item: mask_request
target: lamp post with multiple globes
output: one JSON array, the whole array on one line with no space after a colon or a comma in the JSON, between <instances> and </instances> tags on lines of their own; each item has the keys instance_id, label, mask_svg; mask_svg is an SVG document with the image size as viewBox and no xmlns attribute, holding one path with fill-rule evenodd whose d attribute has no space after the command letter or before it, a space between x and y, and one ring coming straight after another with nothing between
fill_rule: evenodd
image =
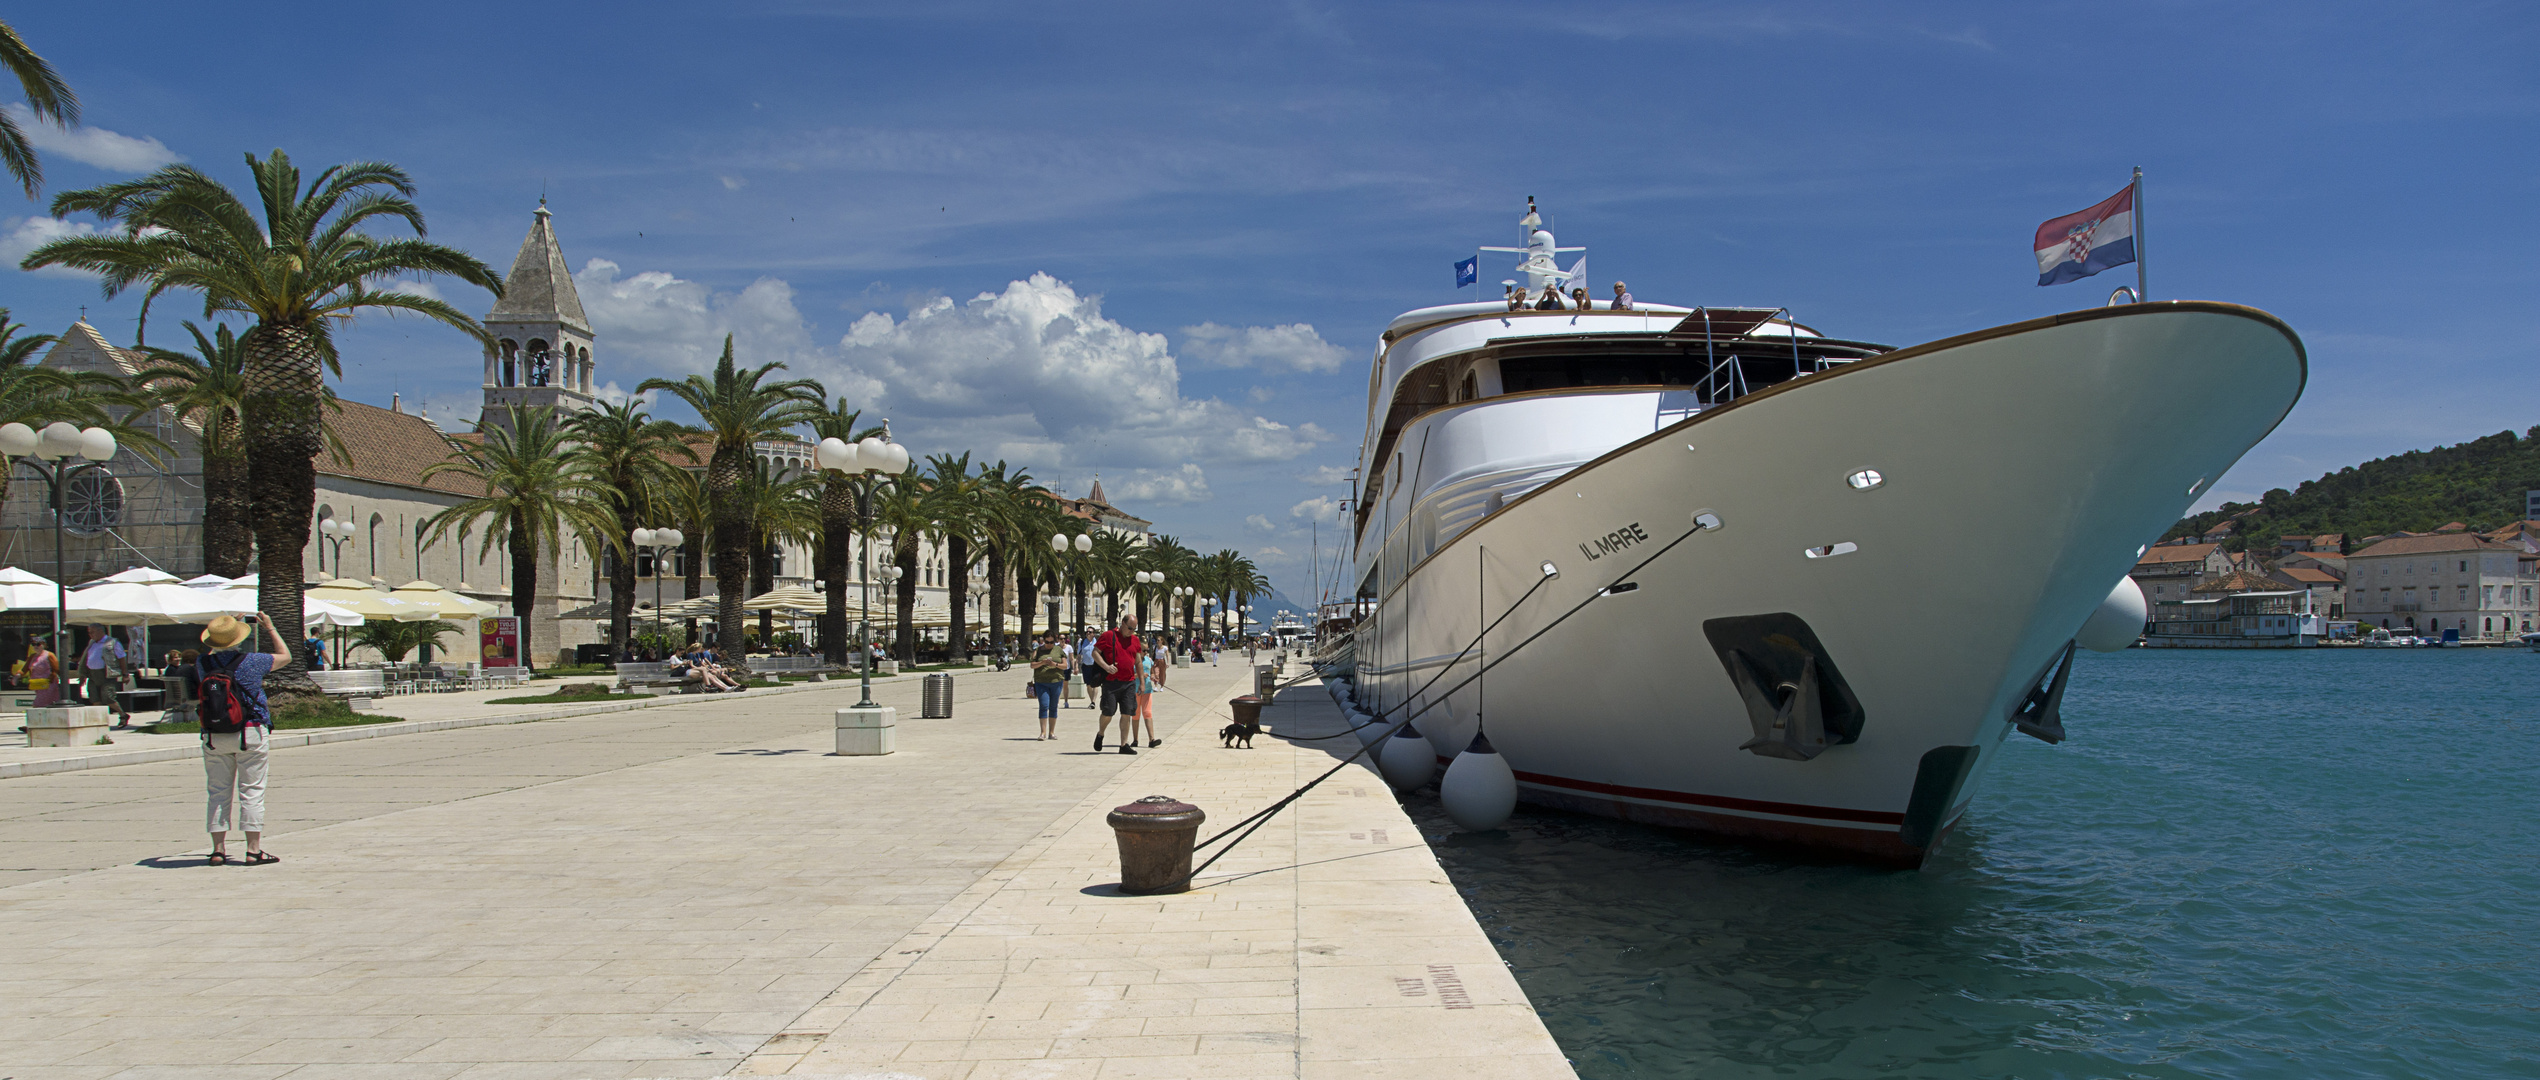
<instances>
[{"instance_id":1,"label":"lamp post with multiple globes","mask_svg":"<svg viewBox=\"0 0 2540 1080\"><path fill-rule=\"evenodd\" d=\"M684 545L686 537L678 528L636 528L629 537L633 546L640 549L650 549L653 557L652 575L656 586L656 598L653 606L656 637L661 634L661 624L663 561L665 554Z\"/></svg>"},{"instance_id":2,"label":"lamp post with multiple globes","mask_svg":"<svg viewBox=\"0 0 2540 1080\"><path fill-rule=\"evenodd\" d=\"M50 494L56 552L56 607L51 645L60 658L66 619L65 492L68 480L77 474L99 468L119 450L114 435L101 427L79 428L67 422L55 421L39 431L23 423L0 424L0 452L19 462L33 456L38 474L47 482ZM77 465L66 461L74 455L87 460Z\"/></svg>"},{"instance_id":3,"label":"lamp post with multiple globes","mask_svg":"<svg viewBox=\"0 0 2540 1080\"><path fill-rule=\"evenodd\" d=\"M1085 600L1082 594L1084 585L1078 557L1090 552L1093 544L1089 534L1076 534L1072 536L1062 533L1052 535L1050 543L1053 552L1065 557L1069 576L1076 584L1077 594L1074 598L1074 612L1077 638L1083 638Z\"/></svg>"},{"instance_id":4,"label":"lamp post with multiple globes","mask_svg":"<svg viewBox=\"0 0 2540 1080\"><path fill-rule=\"evenodd\" d=\"M862 697L855 709L878 708L870 693L870 676L873 665L870 649L870 585L875 575L871 572L870 538L875 491L887 478L905 472L911 457L907 448L890 440L887 419L881 435L871 436L852 444L838 437L825 438L814 448L814 461L818 468L848 475L856 480L858 508L860 591L861 597L856 642ZM884 583L896 581L901 571L894 565L882 569Z\"/></svg>"}]
</instances>

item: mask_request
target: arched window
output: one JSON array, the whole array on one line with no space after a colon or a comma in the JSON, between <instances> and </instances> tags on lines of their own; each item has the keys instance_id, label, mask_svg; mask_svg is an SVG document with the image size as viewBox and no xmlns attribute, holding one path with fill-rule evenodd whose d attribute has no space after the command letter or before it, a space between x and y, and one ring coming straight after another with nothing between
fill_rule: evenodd
<instances>
[{"instance_id":1,"label":"arched window","mask_svg":"<svg viewBox=\"0 0 2540 1080\"><path fill-rule=\"evenodd\" d=\"M531 339L527 347L528 369L526 386L546 386L550 384L554 359L547 342L542 339Z\"/></svg>"},{"instance_id":2,"label":"arched window","mask_svg":"<svg viewBox=\"0 0 2540 1080\"><path fill-rule=\"evenodd\" d=\"M500 342L501 366L499 384L506 387L518 385L518 345L514 340L504 339Z\"/></svg>"},{"instance_id":3,"label":"arched window","mask_svg":"<svg viewBox=\"0 0 2540 1080\"><path fill-rule=\"evenodd\" d=\"M376 511L369 519L364 542L369 549L369 575L375 578L379 576L379 549L377 541L378 530L385 518Z\"/></svg>"}]
</instances>

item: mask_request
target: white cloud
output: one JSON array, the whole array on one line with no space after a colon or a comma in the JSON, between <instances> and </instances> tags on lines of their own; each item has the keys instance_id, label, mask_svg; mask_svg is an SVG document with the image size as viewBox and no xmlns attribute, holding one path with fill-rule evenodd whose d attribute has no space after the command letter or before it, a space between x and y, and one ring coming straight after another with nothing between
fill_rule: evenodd
<instances>
[{"instance_id":1,"label":"white cloud","mask_svg":"<svg viewBox=\"0 0 2540 1080\"><path fill-rule=\"evenodd\" d=\"M1247 515L1243 520L1247 528L1263 533L1275 533L1279 527L1265 516L1260 514Z\"/></svg>"},{"instance_id":2,"label":"white cloud","mask_svg":"<svg viewBox=\"0 0 2540 1080\"><path fill-rule=\"evenodd\" d=\"M380 291L407 294L436 300L444 299L433 283L427 280L414 280L400 279L375 284L374 288Z\"/></svg>"},{"instance_id":3,"label":"white cloud","mask_svg":"<svg viewBox=\"0 0 2540 1080\"><path fill-rule=\"evenodd\" d=\"M1202 467L1186 462L1176 470L1140 470L1124 480L1118 481L1105 493L1112 497L1164 503L1204 501L1212 498Z\"/></svg>"},{"instance_id":4,"label":"white cloud","mask_svg":"<svg viewBox=\"0 0 2540 1080\"><path fill-rule=\"evenodd\" d=\"M1268 327L1257 326L1233 327L1208 322L1182 328L1184 353L1209 366L1227 368L1259 368L1308 372L1338 371L1346 356L1346 350L1322 340L1310 324L1299 323Z\"/></svg>"},{"instance_id":5,"label":"white cloud","mask_svg":"<svg viewBox=\"0 0 2540 1080\"><path fill-rule=\"evenodd\" d=\"M9 218L5 223L5 233L0 233L0 259L13 269L33 249L56 239L95 234L98 230L89 223L66 221L46 216L37 215L21 218ZM49 276L86 278L93 276L84 272L54 265L33 272Z\"/></svg>"},{"instance_id":6,"label":"white cloud","mask_svg":"<svg viewBox=\"0 0 2540 1080\"><path fill-rule=\"evenodd\" d=\"M762 277L737 293L719 293L703 284L654 270L621 278L622 267L606 259L591 259L575 277L576 288L602 342L601 368L634 381L649 375L677 376L710 370L726 334L733 334L738 362L751 365L785 361L788 376L802 377L802 365L816 358L807 323L794 305L792 286L780 279ZM833 384L832 393L869 391L869 387Z\"/></svg>"},{"instance_id":7,"label":"white cloud","mask_svg":"<svg viewBox=\"0 0 2540 1080\"><path fill-rule=\"evenodd\" d=\"M1292 519L1321 521L1338 521L1339 501L1322 495L1299 502L1290 508L1289 515Z\"/></svg>"},{"instance_id":8,"label":"white cloud","mask_svg":"<svg viewBox=\"0 0 2540 1080\"><path fill-rule=\"evenodd\" d=\"M1299 482L1315 485L1330 485L1344 483L1350 478L1351 469L1341 466L1319 466L1299 476Z\"/></svg>"},{"instance_id":9,"label":"white cloud","mask_svg":"<svg viewBox=\"0 0 2540 1080\"><path fill-rule=\"evenodd\" d=\"M185 159L154 138L126 136L106 129L91 127L61 128L34 117L25 104L12 102L1 106L20 127L28 143L41 153L49 153L109 171L142 173Z\"/></svg>"},{"instance_id":10,"label":"white cloud","mask_svg":"<svg viewBox=\"0 0 2540 1080\"><path fill-rule=\"evenodd\" d=\"M738 190L748 183L746 178L730 175L722 175L717 178L726 190Z\"/></svg>"}]
</instances>

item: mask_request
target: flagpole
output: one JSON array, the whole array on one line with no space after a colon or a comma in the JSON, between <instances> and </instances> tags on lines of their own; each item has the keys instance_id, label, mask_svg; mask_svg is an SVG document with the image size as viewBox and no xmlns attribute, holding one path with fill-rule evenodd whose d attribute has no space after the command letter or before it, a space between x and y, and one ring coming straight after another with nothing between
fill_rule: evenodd
<instances>
[{"instance_id":1,"label":"flagpole","mask_svg":"<svg viewBox=\"0 0 2540 1080\"><path fill-rule=\"evenodd\" d=\"M2138 273L2137 302L2148 302L2148 274L2146 264L2144 217L2144 207L2142 193L2142 169L2138 166L2133 170L2132 221L2134 236L2134 255Z\"/></svg>"}]
</instances>

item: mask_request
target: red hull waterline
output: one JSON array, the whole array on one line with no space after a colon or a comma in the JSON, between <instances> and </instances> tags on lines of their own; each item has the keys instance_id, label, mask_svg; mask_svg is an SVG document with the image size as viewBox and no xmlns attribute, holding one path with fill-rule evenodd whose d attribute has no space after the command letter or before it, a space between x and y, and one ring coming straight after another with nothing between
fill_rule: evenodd
<instances>
[{"instance_id":1,"label":"red hull waterline","mask_svg":"<svg viewBox=\"0 0 2540 1080\"><path fill-rule=\"evenodd\" d=\"M1929 846L1915 848L1902 840L1903 813L1774 803L1655 789L1631 788L1518 771L1520 800L1551 808L1715 835L1769 849L1801 849L1898 869L1916 869L1944 843L1959 819L1953 814L1935 831ZM1778 815L1770 818L1722 812L1731 809Z\"/></svg>"}]
</instances>

